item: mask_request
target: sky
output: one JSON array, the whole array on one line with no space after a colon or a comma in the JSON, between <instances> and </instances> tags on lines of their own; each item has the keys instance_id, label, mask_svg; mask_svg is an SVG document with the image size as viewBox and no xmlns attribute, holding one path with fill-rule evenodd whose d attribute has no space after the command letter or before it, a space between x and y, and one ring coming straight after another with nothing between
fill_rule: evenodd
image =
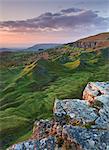
<instances>
[{"instance_id":1,"label":"sky","mask_svg":"<svg viewBox=\"0 0 109 150\"><path fill-rule=\"evenodd\" d=\"M109 0L0 0L0 47L27 47L40 43L63 43L72 42L84 37L104 32L109 32L109 10L108 8L109 4Z\"/></svg>"}]
</instances>

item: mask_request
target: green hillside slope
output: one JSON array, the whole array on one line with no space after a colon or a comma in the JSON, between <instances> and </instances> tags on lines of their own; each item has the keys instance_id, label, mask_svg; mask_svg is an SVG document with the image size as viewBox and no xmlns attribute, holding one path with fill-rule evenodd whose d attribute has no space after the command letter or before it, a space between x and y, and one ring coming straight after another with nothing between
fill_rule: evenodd
<instances>
[{"instance_id":1,"label":"green hillside slope","mask_svg":"<svg viewBox=\"0 0 109 150\"><path fill-rule=\"evenodd\" d=\"M61 48L46 51L49 55L48 59L43 58L45 57L40 57L40 59L36 59L40 56L36 53L28 52L23 52L6 54L2 56L2 62L0 66L1 68L1 82L0 86L1 90L0 109L0 118L1 123L0 125L2 144L2 149L17 141L18 142L26 139L30 136L33 122L37 119L44 118L52 118L52 109L55 98L61 98L59 99L70 98L80 98L83 90L88 81L105 81L109 80L109 48L97 49L99 50L90 49L74 48L70 45L66 45Z\"/></svg>"}]
</instances>

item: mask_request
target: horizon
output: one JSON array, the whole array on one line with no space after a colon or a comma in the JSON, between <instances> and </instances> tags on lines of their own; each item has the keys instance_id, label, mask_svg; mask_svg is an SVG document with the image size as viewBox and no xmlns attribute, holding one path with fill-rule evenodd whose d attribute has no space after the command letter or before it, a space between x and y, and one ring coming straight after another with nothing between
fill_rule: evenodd
<instances>
[{"instance_id":1,"label":"horizon","mask_svg":"<svg viewBox=\"0 0 109 150\"><path fill-rule=\"evenodd\" d=\"M73 42L79 39L105 32L109 32L109 13L108 4L109 4L108 0L100 1L102 0L90 0L87 2L84 0L78 0L75 2L74 0L70 1L61 0L57 1L57 0L51 2L50 0L40 0L42 1L36 0L37 1L31 0L26 1L24 0L14 0L16 1L10 0L3 0L5 1L0 0L1 13L0 14L0 47L3 48L25 48L30 47L37 44L54 43L59 43L61 44L66 43Z\"/></svg>"},{"instance_id":2,"label":"horizon","mask_svg":"<svg viewBox=\"0 0 109 150\"><path fill-rule=\"evenodd\" d=\"M95 36L101 34L109 33L109 32L103 32L101 33L95 34L83 37L84 38L80 38L74 41L70 41L66 43L48 43L50 42L46 43L33 43L31 46L30 44L25 46L21 46L21 45L18 47L0 47L0 49L6 49L4 48L9 49L16 49L20 50L30 48L36 45L38 45L43 44L41 45L46 44L62 44L62 45L70 43L75 42L79 40L93 36Z\"/></svg>"}]
</instances>

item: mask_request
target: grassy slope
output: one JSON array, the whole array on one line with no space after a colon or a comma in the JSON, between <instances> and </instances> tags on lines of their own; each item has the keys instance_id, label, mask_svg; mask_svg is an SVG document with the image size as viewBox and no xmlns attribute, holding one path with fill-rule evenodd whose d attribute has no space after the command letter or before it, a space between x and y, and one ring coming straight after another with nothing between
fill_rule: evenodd
<instances>
[{"instance_id":1,"label":"grassy slope","mask_svg":"<svg viewBox=\"0 0 109 150\"><path fill-rule=\"evenodd\" d=\"M1 69L1 88L2 90L0 104L1 102L1 110L0 114L1 118L1 131L2 147L6 147L15 142L18 142L26 139L30 136L33 123L35 119L48 118L52 117L52 109L55 98L61 98L59 99L70 98L80 98L83 90L88 81L105 81L109 80L108 72L109 68L108 59L109 49L100 50L95 52L93 51L86 51L84 52L80 49L74 49L67 47L68 49L63 54L59 55L59 52L54 52L50 55L54 55L54 58L47 60L39 60L38 62L34 62L29 65L28 64L25 68L24 63L27 59L27 58L31 59L32 54L24 54L25 58L26 59L22 59L22 53L13 54L12 57L13 59L17 59L17 66L6 66ZM76 52L80 52L75 55L68 55Z\"/></svg>"}]
</instances>

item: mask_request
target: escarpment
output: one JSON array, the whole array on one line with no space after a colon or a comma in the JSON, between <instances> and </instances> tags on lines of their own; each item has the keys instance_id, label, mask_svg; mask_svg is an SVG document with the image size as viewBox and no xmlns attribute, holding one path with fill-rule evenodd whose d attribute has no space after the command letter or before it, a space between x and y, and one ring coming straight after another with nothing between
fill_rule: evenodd
<instances>
[{"instance_id":1,"label":"escarpment","mask_svg":"<svg viewBox=\"0 0 109 150\"><path fill-rule=\"evenodd\" d=\"M87 38L81 39L75 42L71 43L70 44L69 42L70 46L81 48L88 49L89 48L94 49L105 48L105 47L109 46L109 37L108 33L103 33L105 34L99 34L95 36L91 36Z\"/></svg>"}]
</instances>

